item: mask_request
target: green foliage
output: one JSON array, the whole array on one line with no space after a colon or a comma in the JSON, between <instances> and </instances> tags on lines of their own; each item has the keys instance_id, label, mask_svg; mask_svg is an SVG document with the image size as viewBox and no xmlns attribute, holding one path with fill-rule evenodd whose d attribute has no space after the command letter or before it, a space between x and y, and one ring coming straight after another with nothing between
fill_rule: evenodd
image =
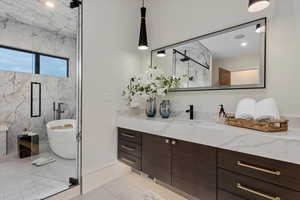
<instances>
[{"instance_id":1,"label":"green foliage","mask_svg":"<svg viewBox=\"0 0 300 200\"><path fill-rule=\"evenodd\" d=\"M152 67L150 66L144 76L140 77L135 76L130 79L129 83L126 88L126 90L122 92L122 96L127 96L129 104L136 98L139 97L143 97L147 99L152 98L154 98L160 96L164 96L168 94L170 89L176 88L180 87L181 81L185 79L186 79L187 76L177 77L166 75L160 72L156 66Z\"/></svg>"}]
</instances>

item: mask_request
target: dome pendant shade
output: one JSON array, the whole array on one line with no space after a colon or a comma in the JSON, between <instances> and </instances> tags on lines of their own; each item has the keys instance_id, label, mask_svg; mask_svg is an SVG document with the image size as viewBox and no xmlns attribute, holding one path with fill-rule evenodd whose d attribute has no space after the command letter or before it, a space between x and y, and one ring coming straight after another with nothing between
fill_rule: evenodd
<instances>
[{"instance_id":1,"label":"dome pendant shade","mask_svg":"<svg viewBox=\"0 0 300 200\"><path fill-rule=\"evenodd\" d=\"M166 51L165 50L161 50L157 52L157 57L166 57Z\"/></svg>"},{"instance_id":2,"label":"dome pendant shade","mask_svg":"<svg viewBox=\"0 0 300 200\"><path fill-rule=\"evenodd\" d=\"M261 33L265 32L265 26L260 24L257 24L256 27L256 33Z\"/></svg>"},{"instance_id":3,"label":"dome pendant shade","mask_svg":"<svg viewBox=\"0 0 300 200\"><path fill-rule=\"evenodd\" d=\"M257 12L261 11L265 9L270 5L270 1L268 0L249 0L249 4L248 9L249 12Z\"/></svg>"},{"instance_id":4,"label":"dome pendant shade","mask_svg":"<svg viewBox=\"0 0 300 200\"><path fill-rule=\"evenodd\" d=\"M141 25L140 29L139 44L138 49L143 50L147 50L148 48L147 29L146 31L146 9L147 8L143 7L141 9Z\"/></svg>"}]
</instances>

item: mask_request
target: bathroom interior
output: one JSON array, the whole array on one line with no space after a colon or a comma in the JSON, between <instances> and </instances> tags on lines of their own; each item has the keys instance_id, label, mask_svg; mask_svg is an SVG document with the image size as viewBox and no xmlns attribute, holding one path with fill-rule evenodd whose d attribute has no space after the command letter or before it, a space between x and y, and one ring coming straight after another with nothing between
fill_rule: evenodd
<instances>
[{"instance_id":1,"label":"bathroom interior","mask_svg":"<svg viewBox=\"0 0 300 200\"><path fill-rule=\"evenodd\" d=\"M298 57L300 50L300 0L294 0L132 0L0 0L0 173L0 200L37 200L41 199L58 200L247 200L300 200L300 101L299 88L300 61Z\"/></svg>"},{"instance_id":2,"label":"bathroom interior","mask_svg":"<svg viewBox=\"0 0 300 200\"><path fill-rule=\"evenodd\" d=\"M0 97L0 122L1 126L0 145L0 199L42 199L67 189L73 185L78 184L77 161L77 151L78 147L77 136L77 87L76 83L77 77L77 22L78 10L70 8L68 1L58 0L52 3L47 1L31 0L0 0L0 8Z\"/></svg>"}]
</instances>

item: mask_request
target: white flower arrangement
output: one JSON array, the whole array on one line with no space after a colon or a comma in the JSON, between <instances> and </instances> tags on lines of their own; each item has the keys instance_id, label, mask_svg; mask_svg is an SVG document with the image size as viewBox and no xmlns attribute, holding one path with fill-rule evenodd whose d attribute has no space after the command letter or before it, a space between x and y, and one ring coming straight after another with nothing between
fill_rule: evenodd
<instances>
[{"instance_id":1,"label":"white flower arrangement","mask_svg":"<svg viewBox=\"0 0 300 200\"><path fill-rule=\"evenodd\" d=\"M131 107L137 107L138 103L137 102L139 98L143 98L147 100L151 99L155 99L157 97L161 96L165 96L168 94L169 90L174 88L178 88L180 85L181 80L185 78L185 76L181 77L177 77L165 75L156 67L152 67L150 66L146 72L142 77L135 76L131 78L129 84L123 92L122 95L127 97L128 101L128 105Z\"/></svg>"}]
</instances>

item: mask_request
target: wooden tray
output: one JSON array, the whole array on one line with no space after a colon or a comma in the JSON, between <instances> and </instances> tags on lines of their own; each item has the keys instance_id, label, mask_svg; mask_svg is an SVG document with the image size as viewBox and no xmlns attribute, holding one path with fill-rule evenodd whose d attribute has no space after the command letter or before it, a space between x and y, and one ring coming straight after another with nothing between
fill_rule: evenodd
<instances>
[{"instance_id":1,"label":"wooden tray","mask_svg":"<svg viewBox=\"0 0 300 200\"><path fill-rule=\"evenodd\" d=\"M227 125L239 127L243 128L252 129L265 132L283 132L288 131L288 120L271 120L265 121L267 120L262 121L252 120L236 119L235 117L228 117L224 120Z\"/></svg>"}]
</instances>

